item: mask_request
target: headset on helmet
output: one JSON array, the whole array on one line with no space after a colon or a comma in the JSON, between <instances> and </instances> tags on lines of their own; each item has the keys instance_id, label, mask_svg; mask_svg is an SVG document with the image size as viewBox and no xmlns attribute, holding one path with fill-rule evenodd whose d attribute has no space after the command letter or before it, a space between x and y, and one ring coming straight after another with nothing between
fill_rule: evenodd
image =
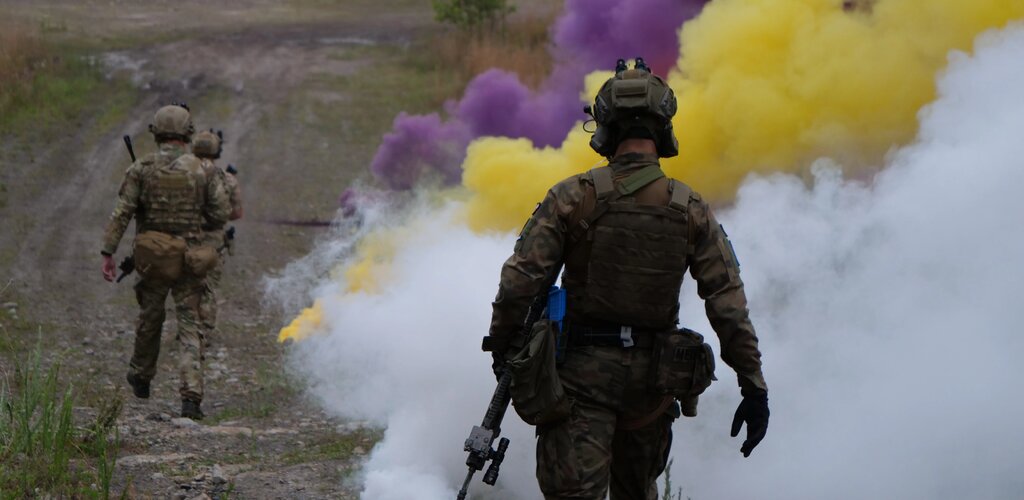
<instances>
[{"instance_id":1,"label":"headset on helmet","mask_svg":"<svg viewBox=\"0 0 1024 500\"><path fill-rule=\"evenodd\" d=\"M174 140L181 140L188 143L194 131L194 128L189 109L186 104L175 102L169 105L161 107L154 115L153 122L149 126L149 130L154 136L157 141Z\"/></svg>"},{"instance_id":2,"label":"headset on helmet","mask_svg":"<svg viewBox=\"0 0 1024 500\"><path fill-rule=\"evenodd\" d=\"M600 154L607 157L613 156L620 141L628 135L639 135L653 139L660 157L670 157L678 155L678 143L672 131L671 119L676 112L677 104L673 91L662 79L654 75L641 57L636 57L633 70L628 68L624 59L616 61L615 76L606 81L595 98L594 104L584 108L584 112L592 117L597 126L590 142L591 147Z\"/></svg>"}]
</instances>

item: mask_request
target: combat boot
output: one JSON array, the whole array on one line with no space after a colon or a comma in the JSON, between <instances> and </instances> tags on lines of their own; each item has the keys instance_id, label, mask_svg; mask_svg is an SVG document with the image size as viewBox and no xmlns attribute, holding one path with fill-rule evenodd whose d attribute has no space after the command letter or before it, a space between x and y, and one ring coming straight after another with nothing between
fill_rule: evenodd
<instances>
[{"instance_id":1,"label":"combat boot","mask_svg":"<svg viewBox=\"0 0 1024 500\"><path fill-rule=\"evenodd\" d=\"M150 385L149 381L144 381L129 372L125 378L132 388L135 397L143 399L148 399L150 396Z\"/></svg>"},{"instance_id":2,"label":"combat boot","mask_svg":"<svg viewBox=\"0 0 1024 500\"><path fill-rule=\"evenodd\" d=\"M204 415L201 410L200 406L200 402L189 399L182 399L182 405L181 416L187 418L194 420L199 420L203 419Z\"/></svg>"}]
</instances>

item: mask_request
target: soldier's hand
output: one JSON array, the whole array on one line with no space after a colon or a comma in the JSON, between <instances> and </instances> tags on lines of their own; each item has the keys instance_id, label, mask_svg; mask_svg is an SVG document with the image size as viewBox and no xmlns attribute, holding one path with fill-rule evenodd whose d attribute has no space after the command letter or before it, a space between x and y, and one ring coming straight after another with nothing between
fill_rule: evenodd
<instances>
[{"instance_id":1,"label":"soldier's hand","mask_svg":"<svg viewBox=\"0 0 1024 500\"><path fill-rule=\"evenodd\" d=\"M736 437L745 422L747 426L746 438L741 447L744 457L748 457L752 451L766 435L770 413L768 405L767 391L758 391L757 393L745 396L736 410L731 429L731 436Z\"/></svg>"},{"instance_id":2,"label":"soldier's hand","mask_svg":"<svg viewBox=\"0 0 1024 500\"><path fill-rule=\"evenodd\" d=\"M102 272L105 280L109 282L113 282L116 278L116 267L112 256L104 255L103 256Z\"/></svg>"}]
</instances>

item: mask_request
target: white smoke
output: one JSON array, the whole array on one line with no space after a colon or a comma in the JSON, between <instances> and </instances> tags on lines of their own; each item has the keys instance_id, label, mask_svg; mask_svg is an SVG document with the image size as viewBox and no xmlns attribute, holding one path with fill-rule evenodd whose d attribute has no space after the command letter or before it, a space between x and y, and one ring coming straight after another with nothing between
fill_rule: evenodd
<instances>
[{"instance_id":1,"label":"white smoke","mask_svg":"<svg viewBox=\"0 0 1024 500\"><path fill-rule=\"evenodd\" d=\"M975 57L953 53L948 70L939 80L939 100L921 113L919 140L894 154L887 167L868 185L842 181L835 167L817 165L813 189L788 176L752 179L742 189L736 207L724 216L743 264L755 325L759 326L774 417L766 441L746 460L735 452L739 445L725 436L736 396L728 383L715 387L696 422L677 425L676 476L692 498L1019 498L1024 492L1021 414L1024 342L1016 314L1024 304L1024 206L1024 59L1024 30L1019 27L980 36ZM694 320L702 317L697 303L686 302L686 311Z\"/></svg>"},{"instance_id":2,"label":"white smoke","mask_svg":"<svg viewBox=\"0 0 1024 500\"><path fill-rule=\"evenodd\" d=\"M974 57L956 53L941 80L939 100L921 113L921 134L914 144L894 153L887 167L870 182L844 181L839 167L824 160L815 165L813 186L787 175L750 179L741 189L736 207L718 214L731 235L742 264L754 321L761 338L773 414L767 439L745 460L738 451L742 439L727 436L738 394L731 370L720 364L717 382L702 399L699 417L675 423L673 482L690 498L913 498L1015 498L1024 493L1024 435L1022 394L1024 339L1016 315L1024 306L1024 142L1024 28L1019 26L980 37ZM479 351L480 338L486 333L500 266L511 250L513 236L485 237L461 228L455 203L412 224L416 231L396 255L392 276L399 277L379 295L343 295L321 288L330 333L298 343L293 350L295 366L310 378L311 390L330 412L387 427L384 440L373 449L362 476L365 499L452 499L465 473L462 443L472 425L478 424L494 384L487 355ZM533 499L540 497L533 475L533 433L510 412L504 432L513 441L497 489L477 486L474 498ZM684 322L713 337L691 283L684 286Z\"/></svg>"}]
</instances>

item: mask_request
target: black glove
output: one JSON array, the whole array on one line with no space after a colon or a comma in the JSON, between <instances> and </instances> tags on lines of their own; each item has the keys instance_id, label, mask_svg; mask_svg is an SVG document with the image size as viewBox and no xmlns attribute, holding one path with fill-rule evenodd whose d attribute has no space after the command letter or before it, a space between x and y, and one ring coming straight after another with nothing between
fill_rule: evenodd
<instances>
[{"instance_id":1,"label":"black glove","mask_svg":"<svg viewBox=\"0 0 1024 500\"><path fill-rule=\"evenodd\" d=\"M736 411L732 424L731 433L732 438L737 436L744 422L747 424L747 436L740 450L746 458L761 441L765 437L768 425L770 410L769 412L767 392L763 391L758 392L744 396Z\"/></svg>"}]
</instances>

